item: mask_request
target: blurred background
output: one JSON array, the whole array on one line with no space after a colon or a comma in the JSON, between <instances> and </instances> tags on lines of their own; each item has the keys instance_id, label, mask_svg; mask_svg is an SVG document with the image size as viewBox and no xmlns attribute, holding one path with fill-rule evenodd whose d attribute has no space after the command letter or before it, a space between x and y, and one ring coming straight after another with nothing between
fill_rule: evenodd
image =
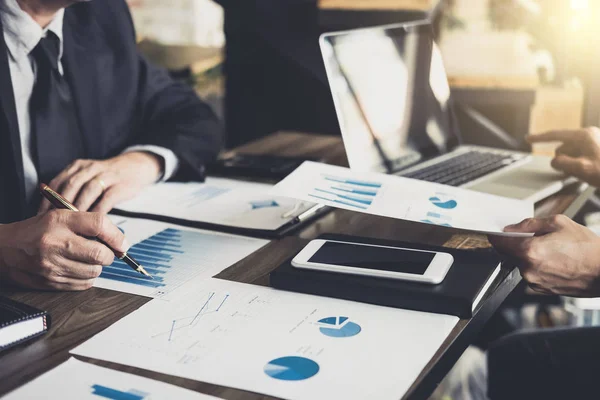
<instances>
[{"instance_id":1,"label":"blurred background","mask_svg":"<svg viewBox=\"0 0 600 400\"><path fill-rule=\"evenodd\" d=\"M456 101L484 116L513 137L522 138L526 133L561 128L573 128L600 123L600 83L596 71L600 71L600 46L593 46L600 34L600 3L592 0L246 0L242 2L227 0L129 0L142 51L155 62L166 67L178 78L188 80L212 105L227 125L227 147L233 147L277 131L286 130L336 135L339 130L317 43L321 32L431 18L435 26ZM535 149L540 152L552 152L552 145ZM469 129L469 120L464 120L464 128Z\"/></svg>"}]
</instances>

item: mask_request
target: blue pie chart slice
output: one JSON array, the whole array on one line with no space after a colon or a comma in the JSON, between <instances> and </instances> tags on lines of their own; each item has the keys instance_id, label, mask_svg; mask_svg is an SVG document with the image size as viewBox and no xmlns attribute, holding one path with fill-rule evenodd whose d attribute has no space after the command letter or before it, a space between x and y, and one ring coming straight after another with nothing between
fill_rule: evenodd
<instances>
[{"instance_id":1,"label":"blue pie chart slice","mask_svg":"<svg viewBox=\"0 0 600 400\"><path fill-rule=\"evenodd\" d=\"M444 209L453 209L457 207L458 203L454 200L450 200L444 201L438 197L434 196L429 199L432 203L433 204L438 207Z\"/></svg>"},{"instance_id":2,"label":"blue pie chart slice","mask_svg":"<svg viewBox=\"0 0 600 400\"><path fill-rule=\"evenodd\" d=\"M275 379L287 381L299 381L309 379L318 373L320 368L317 363L307 358L295 356L289 356L276 359L269 362L264 368L264 372L269 376Z\"/></svg>"},{"instance_id":3,"label":"blue pie chart slice","mask_svg":"<svg viewBox=\"0 0 600 400\"><path fill-rule=\"evenodd\" d=\"M324 318L318 321L321 324L331 325L331 327L320 327L320 332L325 335L330 337L339 338L350 337L355 336L361 332L361 327L356 323L348 321L348 317L327 317L329 318Z\"/></svg>"}]
</instances>

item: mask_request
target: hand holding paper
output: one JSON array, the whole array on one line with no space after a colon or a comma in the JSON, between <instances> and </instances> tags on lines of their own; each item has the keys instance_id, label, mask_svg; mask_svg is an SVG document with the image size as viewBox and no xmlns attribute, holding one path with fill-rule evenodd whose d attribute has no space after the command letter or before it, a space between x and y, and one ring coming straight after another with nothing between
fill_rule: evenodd
<instances>
[{"instance_id":1,"label":"hand holding paper","mask_svg":"<svg viewBox=\"0 0 600 400\"><path fill-rule=\"evenodd\" d=\"M375 215L474 231L489 234L505 236L531 236L523 233L504 233L504 227L516 223L533 216L533 203L501 197L443 185L385 174L356 172L346 168L311 162L306 162L274 187L271 194L316 202L338 208Z\"/></svg>"}]
</instances>

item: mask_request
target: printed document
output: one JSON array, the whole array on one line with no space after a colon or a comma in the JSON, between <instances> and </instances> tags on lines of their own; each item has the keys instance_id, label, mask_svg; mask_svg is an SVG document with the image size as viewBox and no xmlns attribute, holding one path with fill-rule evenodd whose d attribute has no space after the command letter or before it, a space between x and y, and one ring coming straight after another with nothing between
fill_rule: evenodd
<instances>
[{"instance_id":1,"label":"printed document","mask_svg":"<svg viewBox=\"0 0 600 400\"><path fill-rule=\"evenodd\" d=\"M214 224L238 228L265 230L276 230L315 206L315 202L296 200L285 197L276 197L269 193L274 185L219 178L208 178L205 183L159 183L148 187L133 199L119 205L117 209L128 212L164 216L183 220Z\"/></svg>"},{"instance_id":2,"label":"printed document","mask_svg":"<svg viewBox=\"0 0 600 400\"><path fill-rule=\"evenodd\" d=\"M194 278L210 278L266 245L269 241L240 236L224 234L188 228L149 220L111 216L112 220L125 234L129 242L134 244L127 253L138 261L153 278L147 277L133 270L124 262L115 258L112 265L104 267L100 276L95 282L93 286L150 297L162 296Z\"/></svg>"},{"instance_id":3,"label":"printed document","mask_svg":"<svg viewBox=\"0 0 600 400\"><path fill-rule=\"evenodd\" d=\"M4 400L16 400L23 399L34 400L38 399L85 400L115 399L120 400L157 400L161 399L194 400L216 400L217 398L165 383L131 374L97 366L72 358L67 361L7 395Z\"/></svg>"},{"instance_id":4,"label":"printed document","mask_svg":"<svg viewBox=\"0 0 600 400\"><path fill-rule=\"evenodd\" d=\"M275 290L271 288L213 279L187 283L164 298L155 299L75 349L71 353L168 374L288 399L362 399L397 400L403 396L459 321L459 317L383 307L335 299Z\"/></svg>"},{"instance_id":5,"label":"printed document","mask_svg":"<svg viewBox=\"0 0 600 400\"><path fill-rule=\"evenodd\" d=\"M502 233L507 225L518 223L533 216L534 210L533 203L486 194L449 186L379 173L357 172L346 168L311 162L305 162L295 171L275 186L271 193L277 196L284 196L309 201L314 201L328 206L375 215L486 233L507 236L532 236L530 235Z\"/></svg>"}]
</instances>

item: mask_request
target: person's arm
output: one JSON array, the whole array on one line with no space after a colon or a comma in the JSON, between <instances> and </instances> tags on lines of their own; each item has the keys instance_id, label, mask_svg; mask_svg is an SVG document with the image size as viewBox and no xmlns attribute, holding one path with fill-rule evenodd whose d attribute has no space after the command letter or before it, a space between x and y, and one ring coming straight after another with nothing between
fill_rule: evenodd
<instances>
[{"instance_id":1,"label":"person's arm","mask_svg":"<svg viewBox=\"0 0 600 400\"><path fill-rule=\"evenodd\" d=\"M576 223L564 215L560 215L549 218L535 219L528 219L519 224L505 228L507 232L535 233L534 237L525 238L521 237L508 237L490 236L489 240L498 251L519 267L522 277L535 290L542 293L581 297L600 297L600 237L587 228Z\"/></svg>"},{"instance_id":2,"label":"person's arm","mask_svg":"<svg viewBox=\"0 0 600 400\"><path fill-rule=\"evenodd\" d=\"M175 170L187 179L202 181L205 176L205 165L215 159L221 149L223 132L222 125L209 106L198 97L192 88L186 84L174 81L165 70L149 63L141 54L137 53L137 105L132 117L135 121L130 148L120 155L107 160L77 160L47 184L72 202L81 210L108 213L116 204L134 197L143 187L169 177ZM130 41L134 49L135 34L132 21L129 17L129 27L122 40ZM122 6L121 12L129 15L129 11L124 2L116 2L111 5L117 7ZM39 211L43 213L51 208L49 202L43 201Z\"/></svg>"},{"instance_id":3,"label":"person's arm","mask_svg":"<svg viewBox=\"0 0 600 400\"><path fill-rule=\"evenodd\" d=\"M205 173L205 165L214 160L222 147L223 131L222 126L211 108L199 98L192 88L186 84L172 80L166 71L151 64L141 55L139 55L139 74L140 78L138 95L139 97L137 114L142 117L138 120L137 134L134 140L134 146L155 146L170 150L178 159L178 167L181 173L196 180L203 180Z\"/></svg>"},{"instance_id":4,"label":"person's arm","mask_svg":"<svg viewBox=\"0 0 600 400\"><path fill-rule=\"evenodd\" d=\"M43 290L84 290L91 287L95 278L99 276L103 266L110 265L114 260L114 254L108 247L92 239L97 237L117 251L126 252L129 246L122 232L106 216L96 213L75 212L63 210L55 210L23 221L0 226L0 280L2 284L10 283L29 288Z\"/></svg>"}]
</instances>

